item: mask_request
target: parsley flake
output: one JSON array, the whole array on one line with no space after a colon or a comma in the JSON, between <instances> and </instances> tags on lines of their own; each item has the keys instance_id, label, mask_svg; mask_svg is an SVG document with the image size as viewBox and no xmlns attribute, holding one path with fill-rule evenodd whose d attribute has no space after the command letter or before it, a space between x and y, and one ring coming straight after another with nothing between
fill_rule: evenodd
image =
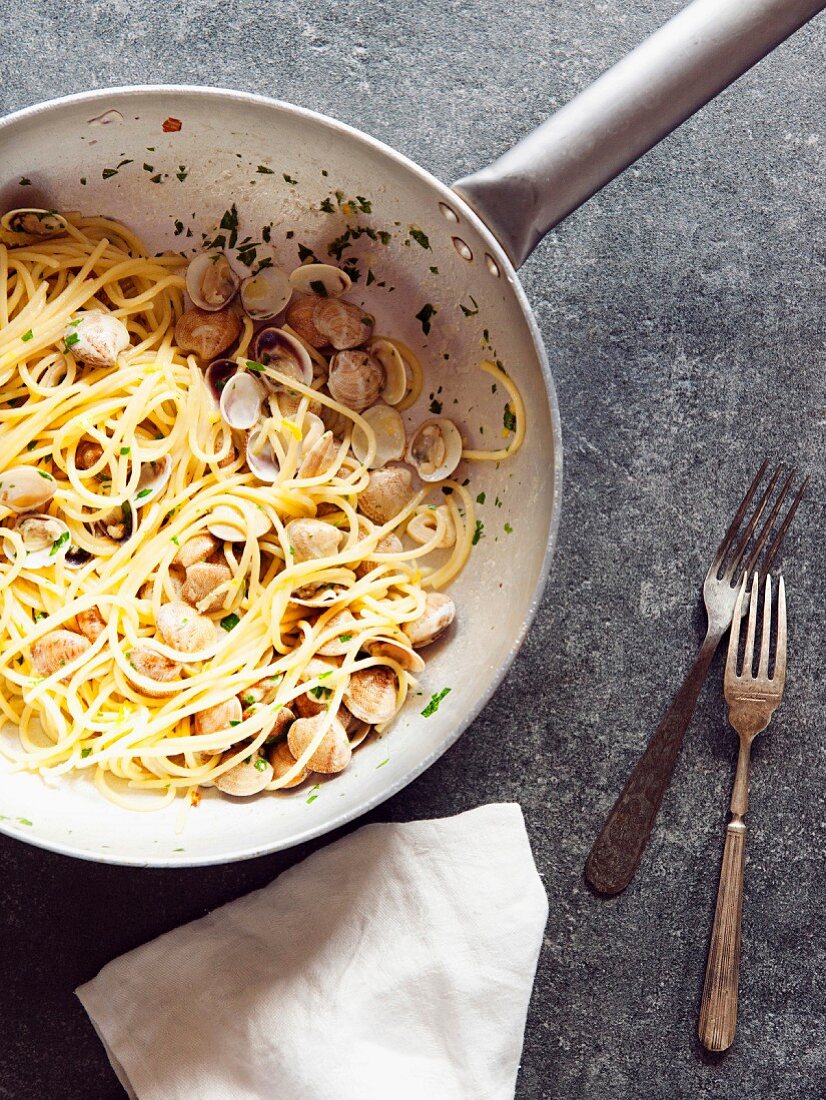
<instances>
[{"instance_id":1,"label":"parsley flake","mask_svg":"<svg viewBox=\"0 0 826 1100\"><path fill-rule=\"evenodd\" d=\"M430 244L429 239L422 229L412 224L409 228L409 235L414 240L424 249L430 250Z\"/></svg>"},{"instance_id":2,"label":"parsley flake","mask_svg":"<svg viewBox=\"0 0 826 1100\"><path fill-rule=\"evenodd\" d=\"M482 521L478 520L476 521L475 530L472 539L472 545L476 546L480 540L480 539L484 537L484 525Z\"/></svg>"},{"instance_id":3,"label":"parsley flake","mask_svg":"<svg viewBox=\"0 0 826 1100\"><path fill-rule=\"evenodd\" d=\"M235 613L231 613L220 620L220 625L226 632L230 632L232 630L239 624L240 620L239 616Z\"/></svg>"},{"instance_id":4,"label":"parsley flake","mask_svg":"<svg viewBox=\"0 0 826 1100\"><path fill-rule=\"evenodd\" d=\"M421 713L423 717L429 717L437 711L442 700L449 694L452 689L447 687L432 695L430 700Z\"/></svg>"},{"instance_id":5,"label":"parsley flake","mask_svg":"<svg viewBox=\"0 0 826 1100\"><path fill-rule=\"evenodd\" d=\"M33 330L29 329L26 333L22 335L21 340L23 342L27 342L33 339Z\"/></svg>"},{"instance_id":6,"label":"parsley flake","mask_svg":"<svg viewBox=\"0 0 826 1100\"><path fill-rule=\"evenodd\" d=\"M436 307L427 302L415 316L420 323L424 335L428 335L431 330L431 320L437 311Z\"/></svg>"},{"instance_id":7,"label":"parsley flake","mask_svg":"<svg viewBox=\"0 0 826 1100\"><path fill-rule=\"evenodd\" d=\"M509 404L506 403L503 414L503 424L506 429L511 432L515 432L517 425L515 414L511 409Z\"/></svg>"}]
</instances>

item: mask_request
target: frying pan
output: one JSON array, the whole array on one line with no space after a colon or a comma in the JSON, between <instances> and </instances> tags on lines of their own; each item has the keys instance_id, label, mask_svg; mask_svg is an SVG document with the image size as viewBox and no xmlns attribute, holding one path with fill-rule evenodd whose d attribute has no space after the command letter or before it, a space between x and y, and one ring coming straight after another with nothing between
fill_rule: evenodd
<instances>
[{"instance_id":1,"label":"frying pan","mask_svg":"<svg viewBox=\"0 0 826 1100\"><path fill-rule=\"evenodd\" d=\"M350 769L312 792L235 802L208 794L197 809L131 813L104 801L86 776L64 778L52 786L36 775L0 772L0 829L25 841L78 857L131 865L180 866L232 861L284 848L331 830L382 802L433 763L477 715L504 676L529 626L546 582L560 517L562 456L560 425L554 388L539 330L514 272L549 229L824 6L824 0L698 0L493 165L448 187L398 153L350 127L306 110L260 97L201 87L139 87L97 91L37 105L0 120L1 208L32 206L106 213L124 221L158 250L195 246L234 201L240 211L242 235L275 219L274 242L284 263L297 264L299 243L325 257L328 244L348 227L335 196L359 197L358 225L370 226L344 255L370 259L375 281L355 288L383 329L419 349L428 368L420 417L435 399L479 447L500 445L504 399L477 368L485 346L503 363L521 389L528 411L526 443L518 456L497 468L485 463L470 470L474 493L486 495L479 511L485 529L470 563L452 590L460 613L454 634L431 656L420 690L389 734L358 751ZM424 718L425 701L445 687L452 689L436 712Z\"/></svg>"}]
</instances>

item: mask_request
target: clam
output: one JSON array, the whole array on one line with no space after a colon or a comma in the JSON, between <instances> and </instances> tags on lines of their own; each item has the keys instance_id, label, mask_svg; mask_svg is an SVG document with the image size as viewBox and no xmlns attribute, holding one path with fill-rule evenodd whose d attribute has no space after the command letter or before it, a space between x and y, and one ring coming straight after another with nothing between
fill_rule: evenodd
<instances>
[{"instance_id":1,"label":"clam","mask_svg":"<svg viewBox=\"0 0 826 1100\"><path fill-rule=\"evenodd\" d=\"M390 532L378 541L372 554L397 554L403 552L403 544L397 535L392 532ZM355 571L357 577L362 577L366 574L379 563L373 559L368 558L358 564Z\"/></svg>"},{"instance_id":2,"label":"clam","mask_svg":"<svg viewBox=\"0 0 826 1100\"><path fill-rule=\"evenodd\" d=\"M357 718L370 724L380 724L389 721L397 711L397 691L398 681L395 673L389 666L379 665L357 671L351 675L342 699L349 711Z\"/></svg>"},{"instance_id":3,"label":"clam","mask_svg":"<svg viewBox=\"0 0 826 1100\"><path fill-rule=\"evenodd\" d=\"M171 456L167 454L158 460L147 462L142 465L137 486L133 500L136 507L142 507L153 501L162 493L170 478L172 469L172 461Z\"/></svg>"},{"instance_id":4,"label":"clam","mask_svg":"<svg viewBox=\"0 0 826 1100\"><path fill-rule=\"evenodd\" d=\"M327 431L322 434L309 448L305 453L297 472L298 478L311 478L320 476L328 472L334 464L339 450L339 444L331 432ZM305 437L305 441L310 437Z\"/></svg>"},{"instance_id":5,"label":"clam","mask_svg":"<svg viewBox=\"0 0 826 1100\"><path fill-rule=\"evenodd\" d=\"M275 483L280 473L280 463L271 443L261 428L256 427L247 435L245 454L247 465L250 471L261 481L268 483Z\"/></svg>"},{"instance_id":6,"label":"clam","mask_svg":"<svg viewBox=\"0 0 826 1100\"><path fill-rule=\"evenodd\" d=\"M80 314L75 320L68 323L63 334L66 349L78 360L92 367L111 367L116 365L120 353L129 347L130 339L127 327L116 316L102 310L93 309Z\"/></svg>"},{"instance_id":7,"label":"clam","mask_svg":"<svg viewBox=\"0 0 826 1100\"><path fill-rule=\"evenodd\" d=\"M339 708L337 715L344 725L345 729L351 749L355 750L366 738L371 732L373 727L368 723L358 719L342 704Z\"/></svg>"},{"instance_id":8,"label":"clam","mask_svg":"<svg viewBox=\"0 0 826 1100\"><path fill-rule=\"evenodd\" d=\"M103 519L95 522L92 526L93 532L100 537L107 538L116 542L122 542L127 540L132 536L134 529L134 513L131 504L127 501L112 511Z\"/></svg>"},{"instance_id":9,"label":"clam","mask_svg":"<svg viewBox=\"0 0 826 1100\"><path fill-rule=\"evenodd\" d=\"M269 732L267 740L284 737L287 733L289 728L295 720L296 716L292 709L288 707L281 707L278 711L272 726Z\"/></svg>"},{"instance_id":10,"label":"clam","mask_svg":"<svg viewBox=\"0 0 826 1100\"><path fill-rule=\"evenodd\" d=\"M147 688L130 679L131 683L141 692L152 697L170 693L178 689L179 685L171 681L177 681L182 669L181 665L162 654L148 641L132 648L126 655L129 664L139 676L156 682L157 687Z\"/></svg>"},{"instance_id":11,"label":"clam","mask_svg":"<svg viewBox=\"0 0 826 1100\"><path fill-rule=\"evenodd\" d=\"M321 332L315 325L314 320L317 299L308 297L302 297L293 300L287 308L285 316L286 323L296 332L298 336L313 348L317 349L323 347L329 343L327 336Z\"/></svg>"},{"instance_id":12,"label":"clam","mask_svg":"<svg viewBox=\"0 0 826 1100\"><path fill-rule=\"evenodd\" d=\"M45 507L54 496L58 484L51 474L32 466L11 467L0 475L0 503L18 514L29 512Z\"/></svg>"},{"instance_id":13,"label":"clam","mask_svg":"<svg viewBox=\"0 0 826 1100\"><path fill-rule=\"evenodd\" d=\"M357 620L349 610L346 609L332 616L323 627L325 633L330 630L335 630L333 636L318 649L318 653L323 656L339 656L345 654L350 649L353 635L356 631Z\"/></svg>"},{"instance_id":14,"label":"clam","mask_svg":"<svg viewBox=\"0 0 826 1100\"><path fill-rule=\"evenodd\" d=\"M163 642L180 653L186 654L197 653L208 648L215 642L216 632L215 624L208 618L194 610L188 602L171 602L161 606L156 619L156 627Z\"/></svg>"},{"instance_id":15,"label":"clam","mask_svg":"<svg viewBox=\"0 0 826 1100\"><path fill-rule=\"evenodd\" d=\"M289 277L283 269L274 266L264 268L241 282L240 297L242 306L249 317L254 320L269 320L281 312L290 301L292 290Z\"/></svg>"},{"instance_id":16,"label":"clam","mask_svg":"<svg viewBox=\"0 0 826 1100\"><path fill-rule=\"evenodd\" d=\"M219 407L222 393L226 385L239 370L238 364L234 359L226 358L220 358L212 361L204 372L205 381L209 392L216 406Z\"/></svg>"},{"instance_id":17,"label":"clam","mask_svg":"<svg viewBox=\"0 0 826 1100\"><path fill-rule=\"evenodd\" d=\"M186 286L189 296L196 307L209 312L215 312L227 306L234 296L238 288L240 280L231 267L227 258L221 251L198 254L192 259L188 266L186 276Z\"/></svg>"},{"instance_id":18,"label":"clam","mask_svg":"<svg viewBox=\"0 0 826 1100\"><path fill-rule=\"evenodd\" d=\"M79 568L88 563L91 559L92 555L83 548L71 545L67 550L64 561L67 567L75 568Z\"/></svg>"},{"instance_id":19,"label":"clam","mask_svg":"<svg viewBox=\"0 0 826 1100\"><path fill-rule=\"evenodd\" d=\"M425 661L411 647L391 638L376 638L365 644L366 650L373 656L379 658L384 657L394 661L406 670L414 674L423 671L425 667Z\"/></svg>"},{"instance_id":20,"label":"clam","mask_svg":"<svg viewBox=\"0 0 826 1100\"><path fill-rule=\"evenodd\" d=\"M403 359L397 348L388 340L381 338L374 339L367 349L374 359L381 364L385 372L386 381L381 393L382 400L389 405L395 405L402 401L408 390L409 381L407 368Z\"/></svg>"},{"instance_id":21,"label":"clam","mask_svg":"<svg viewBox=\"0 0 826 1100\"><path fill-rule=\"evenodd\" d=\"M302 442L302 454L306 454L322 437L325 433L326 429L323 421L320 416L313 412L309 411L305 414L302 430L303 431Z\"/></svg>"},{"instance_id":22,"label":"clam","mask_svg":"<svg viewBox=\"0 0 826 1100\"><path fill-rule=\"evenodd\" d=\"M205 532L200 532L186 541L180 548L173 559L172 564L181 567L185 570L197 563L205 561L221 548L216 538Z\"/></svg>"},{"instance_id":23,"label":"clam","mask_svg":"<svg viewBox=\"0 0 826 1100\"><path fill-rule=\"evenodd\" d=\"M300 341L281 329L273 327L268 327L260 330L255 339L253 350L257 362L274 370L296 381L309 386L313 379L312 360Z\"/></svg>"},{"instance_id":24,"label":"clam","mask_svg":"<svg viewBox=\"0 0 826 1100\"><path fill-rule=\"evenodd\" d=\"M290 752L297 761L314 741L323 727L328 726L319 743L305 764L308 769L325 774L332 774L343 771L350 761L352 753L343 725L337 717L325 712L316 716L297 719L290 728L287 737L287 744Z\"/></svg>"},{"instance_id":25,"label":"clam","mask_svg":"<svg viewBox=\"0 0 826 1100\"><path fill-rule=\"evenodd\" d=\"M322 299L317 304L312 315L313 324L317 330L334 349L339 350L356 348L366 343L372 335L374 322L373 318L357 306L339 299Z\"/></svg>"},{"instance_id":26,"label":"clam","mask_svg":"<svg viewBox=\"0 0 826 1100\"><path fill-rule=\"evenodd\" d=\"M215 781L215 786L224 793L238 797L248 797L261 792L273 778L273 769L268 760L258 752L240 762L218 777Z\"/></svg>"},{"instance_id":27,"label":"clam","mask_svg":"<svg viewBox=\"0 0 826 1100\"><path fill-rule=\"evenodd\" d=\"M251 372L239 371L228 380L221 393L219 406L222 418L229 427L241 430L248 430L256 424L261 413L261 408L266 392L262 383Z\"/></svg>"},{"instance_id":28,"label":"clam","mask_svg":"<svg viewBox=\"0 0 826 1100\"><path fill-rule=\"evenodd\" d=\"M331 396L341 404L356 411L362 411L377 401L381 393L385 380L384 369L369 353L359 350L345 350L337 353L331 360L328 381L328 388Z\"/></svg>"},{"instance_id":29,"label":"clam","mask_svg":"<svg viewBox=\"0 0 826 1100\"><path fill-rule=\"evenodd\" d=\"M342 439L353 426L353 419L340 410L327 406L323 406L320 416L326 429L332 432L337 438Z\"/></svg>"},{"instance_id":30,"label":"clam","mask_svg":"<svg viewBox=\"0 0 826 1100\"><path fill-rule=\"evenodd\" d=\"M203 361L214 360L230 347L241 335L242 323L237 314L230 307L213 313L195 306L184 312L177 322L175 329L175 340L181 351L193 353Z\"/></svg>"},{"instance_id":31,"label":"clam","mask_svg":"<svg viewBox=\"0 0 826 1100\"><path fill-rule=\"evenodd\" d=\"M91 642L95 642L105 628L106 624L101 613L97 607L93 607L77 613L76 618L78 628L83 635Z\"/></svg>"},{"instance_id":32,"label":"clam","mask_svg":"<svg viewBox=\"0 0 826 1100\"><path fill-rule=\"evenodd\" d=\"M316 263L302 265L289 275L289 283L294 290L302 294L314 295L323 298L337 298L351 287L351 278L342 270L332 265Z\"/></svg>"},{"instance_id":33,"label":"clam","mask_svg":"<svg viewBox=\"0 0 826 1100\"><path fill-rule=\"evenodd\" d=\"M82 635L66 629L57 629L46 634L32 645L31 652L33 666L40 676L50 676L66 665L75 660L90 648L91 642Z\"/></svg>"},{"instance_id":34,"label":"clam","mask_svg":"<svg viewBox=\"0 0 826 1100\"><path fill-rule=\"evenodd\" d=\"M370 519L379 524L387 523L400 513L409 503L414 494L411 471L406 468L398 465L372 471L369 476L368 485L359 495L358 504L360 511Z\"/></svg>"},{"instance_id":35,"label":"clam","mask_svg":"<svg viewBox=\"0 0 826 1100\"><path fill-rule=\"evenodd\" d=\"M207 525L209 532L222 542L245 542L248 536L258 539L270 530L272 524L268 516L260 509L239 499L235 507L228 505L218 505L212 511Z\"/></svg>"},{"instance_id":36,"label":"clam","mask_svg":"<svg viewBox=\"0 0 826 1100\"><path fill-rule=\"evenodd\" d=\"M332 525L321 520L309 518L294 519L286 524L285 529L292 552L292 563L297 564L306 561L330 557L337 553L344 536L342 532Z\"/></svg>"},{"instance_id":37,"label":"clam","mask_svg":"<svg viewBox=\"0 0 826 1100\"><path fill-rule=\"evenodd\" d=\"M210 611L222 606L227 594L226 589L216 590L231 580L232 574L228 566L223 563L200 562L189 567L186 572L186 579L181 590L181 600L194 607L204 604L203 610Z\"/></svg>"},{"instance_id":38,"label":"clam","mask_svg":"<svg viewBox=\"0 0 826 1100\"><path fill-rule=\"evenodd\" d=\"M455 543L455 527L449 509L444 504L434 508L428 507L414 515L407 525L406 532L414 541L422 545L431 541L436 533L438 520L443 519L443 533L435 547L439 549L447 549Z\"/></svg>"},{"instance_id":39,"label":"clam","mask_svg":"<svg viewBox=\"0 0 826 1100\"><path fill-rule=\"evenodd\" d=\"M45 238L57 235L65 232L67 227L66 219L54 211L32 208L20 208L9 211L0 218L0 227L11 234L16 234L39 238Z\"/></svg>"},{"instance_id":40,"label":"clam","mask_svg":"<svg viewBox=\"0 0 826 1100\"><path fill-rule=\"evenodd\" d=\"M292 597L293 602L312 608L323 609L338 601L341 595L347 589L344 585L324 582L326 583L310 583L295 590Z\"/></svg>"},{"instance_id":41,"label":"clam","mask_svg":"<svg viewBox=\"0 0 826 1100\"><path fill-rule=\"evenodd\" d=\"M99 462L103 455L103 448L97 441L86 439L82 439L78 444L75 451L75 464L78 469L87 470L93 467Z\"/></svg>"},{"instance_id":42,"label":"clam","mask_svg":"<svg viewBox=\"0 0 826 1100\"><path fill-rule=\"evenodd\" d=\"M450 596L440 592L432 592L427 594L424 611L417 618L404 624L402 628L414 649L423 648L433 643L444 633L454 620L456 611L455 605Z\"/></svg>"},{"instance_id":43,"label":"clam","mask_svg":"<svg viewBox=\"0 0 826 1100\"><path fill-rule=\"evenodd\" d=\"M374 432L376 443L375 455L369 465L369 469L376 469L402 457L405 451L406 439L404 424L398 412L388 404L378 403L364 410L363 418ZM368 437L360 425L354 424L351 447L356 458L361 464L366 461L368 446Z\"/></svg>"},{"instance_id":44,"label":"clam","mask_svg":"<svg viewBox=\"0 0 826 1100\"><path fill-rule=\"evenodd\" d=\"M463 445L461 434L455 424L447 418L433 418L424 422L417 428L410 441L407 451L407 459L416 469L421 479L427 482L436 482L450 476L460 463Z\"/></svg>"},{"instance_id":45,"label":"clam","mask_svg":"<svg viewBox=\"0 0 826 1100\"><path fill-rule=\"evenodd\" d=\"M268 758L273 770L274 779L278 780L292 770L296 763L296 758L291 754L287 741L281 741L270 749ZM306 780L309 774L309 769L303 769L291 780L281 785L281 789L288 789L299 785Z\"/></svg>"},{"instance_id":46,"label":"clam","mask_svg":"<svg viewBox=\"0 0 826 1100\"><path fill-rule=\"evenodd\" d=\"M229 729L241 722L242 718L242 710L241 705L237 698L233 696L223 702L208 708L195 714L193 722L193 731L195 735L207 735Z\"/></svg>"},{"instance_id":47,"label":"clam","mask_svg":"<svg viewBox=\"0 0 826 1100\"><path fill-rule=\"evenodd\" d=\"M21 537L26 555L24 565L25 569L42 569L50 567L63 559L70 545L70 534L68 526L61 519L45 514L26 514L17 521L15 528Z\"/></svg>"}]
</instances>

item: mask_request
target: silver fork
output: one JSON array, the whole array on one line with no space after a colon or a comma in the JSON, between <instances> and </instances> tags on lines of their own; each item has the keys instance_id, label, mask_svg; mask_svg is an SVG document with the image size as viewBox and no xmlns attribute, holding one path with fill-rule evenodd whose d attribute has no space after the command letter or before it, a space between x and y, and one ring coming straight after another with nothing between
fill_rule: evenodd
<instances>
[{"instance_id":1,"label":"silver fork","mask_svg":"<svg viewBox=\"0 0 826 1100\"><path fill-rule=\"evenodd\" d=\"M605 894L619 894L633 879L674 769L681 745L712 659L732 620L741 578L753 572L793 485L797 471L791 469L758 535L754 535L784 470L782 464L776 468L744 528L744 520L769 464L765 460L742 501L712 561L702 587L708 623L706 636L691 668L618 797L586 860L585 877L594 889ZM759 567L760 575L768 574L808 484L808 477L801 483Z\"/></svg>"},{"instance_id":2,"label":"silver fork","mask_svg":"<svg viewBox=\"0 0 826 1100\"><path fill-rule=\"evenodd\" d=\"M746 828L744 819L748 806L750 749L753 739L767 727L782 698L785 683L787 636L785 586L781 576L778 590L775 657L773 675L769 677L770 642L772 629L772 595L771 576L766 576L758 672L753 673L759 582L755 574L751 592L748 625L741 674L737 672L741 611L746 595L746 581L744 577L734 614L724 678L724 689L730 723L739 736L739 753L727 827L715 914L709 949L698 1031L700 1040L709 1051L725 1051L733 1042L737 1014Z\"/></svg>"}]
</instances>

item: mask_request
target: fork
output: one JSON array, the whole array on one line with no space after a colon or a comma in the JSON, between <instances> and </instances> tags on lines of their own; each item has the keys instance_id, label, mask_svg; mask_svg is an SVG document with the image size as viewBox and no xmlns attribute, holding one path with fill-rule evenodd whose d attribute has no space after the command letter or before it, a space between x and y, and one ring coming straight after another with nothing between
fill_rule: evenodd
<instances>
[{"instance_id":1,"label":"fork","mask_svg":"<svg viewBox=\"0 0 826 1100\"><path fill-rule=\"evenodd\" d=\"M727 827L717 900L701 1004L698 1033L703 1046L714 1052L726 1050L733 1042L737 1015L746 828L743 820L748 808L750 750L753 739L767 727L782 698L785 683L787 634L785 588L782 576L778 588L775 658L772 677L768 676L772 622L772 590L770 574L765 581L762 632L757 675L753 673L754 650L760 578L755 574L752 586L742 672L737 673L741 610L746 593L746 580L744 576L735 609L724 676L724 689L730 723L740 737L739 753Z\"/></svg>"},{"instance_id":2,"label":"fork","mask_svg":"<svg viewBox=\"0 0 826 1100\"><path fill-rule=\"evenodd\" d=\"M676 763L684 736L714 654L731 623L741 578L753 572L792 487L797 472L791 469L758 535L754 535L784 470L782 464L776 468L744 528L744 520L769 464L765 459L747 491L711 563L702 588L707 617L707 633L690 670L614 804L590 852L585 867L585 879L600 893L614 895L625 889L634 876ZM760 574L767 575L808 485L809 477L804 478L761 563Z\"/></svg>"}]
</instances>

